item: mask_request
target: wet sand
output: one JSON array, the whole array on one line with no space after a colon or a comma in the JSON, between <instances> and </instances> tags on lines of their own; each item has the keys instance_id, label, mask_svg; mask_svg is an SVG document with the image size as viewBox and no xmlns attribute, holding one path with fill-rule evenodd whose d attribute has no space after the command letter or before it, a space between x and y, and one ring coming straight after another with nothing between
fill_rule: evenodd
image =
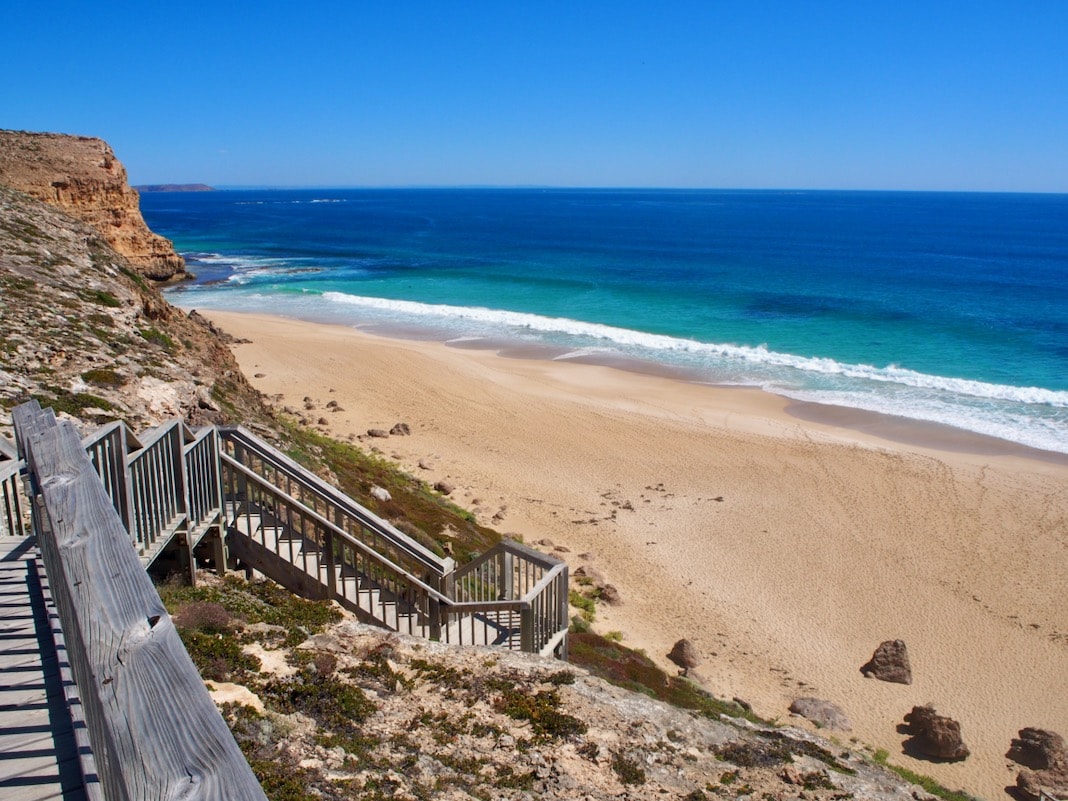
<instances>
[{"instance_id":1,"label":"wet sand","mask_svg":"<svg viewBox=\"0 0 1068 801\"><path fill-rule=\"evenodd\" d=\"M1020 727L1035 726L1068 732L1068 464L1062 458L944 429L870 417L830 407L805 408L754 389L709 387L674 378L519 353L508 359L492 350L370 335L353 329L264 316L209 311L202 314L233 335L252 341L233 348L253 386L315 420L327 418L330 432L342 438L406 421L412 436L366 441L430 483L445 478L457 487L452 498L501 532L521 535L529 544L550 539L574 568L589 563L620 591L622 606L598 606L596 629L616 632L671 670L665 654L681 636L691 639L705 658L696 675L716 695L747 699L761 716L793 723L786 708L796 696L822 697L840 705L853 722L853 732L822 732L890 751L890 760L987 799L1003 799L1017 769L1003 756ZM929 703L959 721L972 756L962 763L938 764L906 756L896 727L914 704ZM908 686L865 679L859 671L880 641L901 638L908 644L915 681ZM317 409L304 413L304 396L310 396ZM344 411L325 409L335 399Z\"/></svg>"}]
</instances>

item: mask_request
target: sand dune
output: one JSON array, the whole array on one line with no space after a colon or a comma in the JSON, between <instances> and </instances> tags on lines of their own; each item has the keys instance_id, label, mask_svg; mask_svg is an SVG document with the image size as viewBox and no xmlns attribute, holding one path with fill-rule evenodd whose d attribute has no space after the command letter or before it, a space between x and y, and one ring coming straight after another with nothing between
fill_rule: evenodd
<instances>
[{"instance_id":1,"label":"sand dune","mask_svg":"<svg viewBox=\"0 0 1068 801\"><path fill-rule=\"evenodd\" d=\"M301 409L303 396L339 403L344 412L317 412L340 437L407 421L413 435L374 441L385 453L428 480L448 479L459 488L453 497L501 530L565 546L572 568L584 563L583 554L620 590L623 606L599 609L597 628L618 631L670 669L665 657L676 638L689 637L705 657L696 674L716 695L745 697L765 717L788 720L787 706L798 695L814 695L838 702L853 721L854 732L831 734L889 750L891 760L988 799L1003 798L1016 773L1004 755L1019 728L1036 725L1068 734L1068 467L1015 452L993 455L957 436L953 452L902 444L834 425L833 412L809 423L787 413L788 401L755 390L714 388L600 366L498 356L494 352L372 336L355 330L260 316L205 312L205 317L252 343L234 346L238 360L257 388ZM927 702L959 721L973 756L958 764L935 764L906 757L896 726L912 705ZM915 681L907 687L863 678L858 669L881 641L898 637L908 643ZM905 439L926 441L920 428Z\"/></svg>"}]
</instances>

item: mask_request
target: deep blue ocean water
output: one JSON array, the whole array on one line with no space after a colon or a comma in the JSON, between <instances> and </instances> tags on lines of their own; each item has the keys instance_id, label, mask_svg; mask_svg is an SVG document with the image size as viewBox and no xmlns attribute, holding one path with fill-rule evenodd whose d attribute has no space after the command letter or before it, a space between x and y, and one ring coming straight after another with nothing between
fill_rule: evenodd
<instances>
[{"instance_id":1,"label":"deep blue ocean water","mask_svg":"<svg viewBox=\"0 0 1068 801\"><path fill-rule=\"evenodd\" d=\"M173 239L199 279L169 291L172 302L187 308L248 310L369 327L419 329L444 340L505 340L543 347L557 358L624 358L664 364L711 383L753 385L794 398L938 422L1048 450L1068 452L1068 195L858 192L511 189L310 189L144 194L141 207L151 228Z\"/></svg>"}]
</instances>

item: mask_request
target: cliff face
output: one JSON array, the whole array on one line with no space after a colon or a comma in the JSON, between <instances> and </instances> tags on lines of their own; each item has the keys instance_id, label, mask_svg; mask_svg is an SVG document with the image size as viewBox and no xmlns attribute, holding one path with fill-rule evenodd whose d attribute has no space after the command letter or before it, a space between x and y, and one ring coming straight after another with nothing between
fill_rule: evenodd
<instances>
[{"instance_id":1,"label":"cliff face","mask_svg":"<svg viewBox=\"0 0 1068 801\"><path fill-rule=\"evenodd\" d=\"M108 144L100 139L67 135L0 130L0 184L6 185L59 208L96 229L114 250L124 257L142 275L155 280L168 280L186 277L184 261L170 241L150 231L144 221L139 208L139 194L128 185L126 171Z\"/></svg>"},{"instance_id":2,"label":"cliff face","mask_svg":"<svg viewBox=\"0 0 1068 801\"><path fill-rule=\"evenodd\" d=\"M172 306L92 227L22 193L0 186L0 426L10 425L10 409L33 396L88 428L112 419L125 419L138 430L180 416L193 424L227 421L255 425L269 419L257 392L247 384L223 337L195 313L185 314Z\"/></svg>"}]
</instances>

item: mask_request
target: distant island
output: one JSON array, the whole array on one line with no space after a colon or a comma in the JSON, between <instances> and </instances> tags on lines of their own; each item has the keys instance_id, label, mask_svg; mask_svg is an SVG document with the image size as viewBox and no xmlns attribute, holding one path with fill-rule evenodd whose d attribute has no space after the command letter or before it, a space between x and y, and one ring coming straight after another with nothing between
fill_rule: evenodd
<instances>
[{"instance_id":1,"label":"distant island","mask_svg":"<svg viewBox=\"0 0 1068 801\"><path fill-rule=\"evenodd\" d=\"M150 192L194 192L215 191L215 188L205 184L195 183L193 184L161 184L139 185L133 187L141 193Z\"/></svg>"}]
</instances>

